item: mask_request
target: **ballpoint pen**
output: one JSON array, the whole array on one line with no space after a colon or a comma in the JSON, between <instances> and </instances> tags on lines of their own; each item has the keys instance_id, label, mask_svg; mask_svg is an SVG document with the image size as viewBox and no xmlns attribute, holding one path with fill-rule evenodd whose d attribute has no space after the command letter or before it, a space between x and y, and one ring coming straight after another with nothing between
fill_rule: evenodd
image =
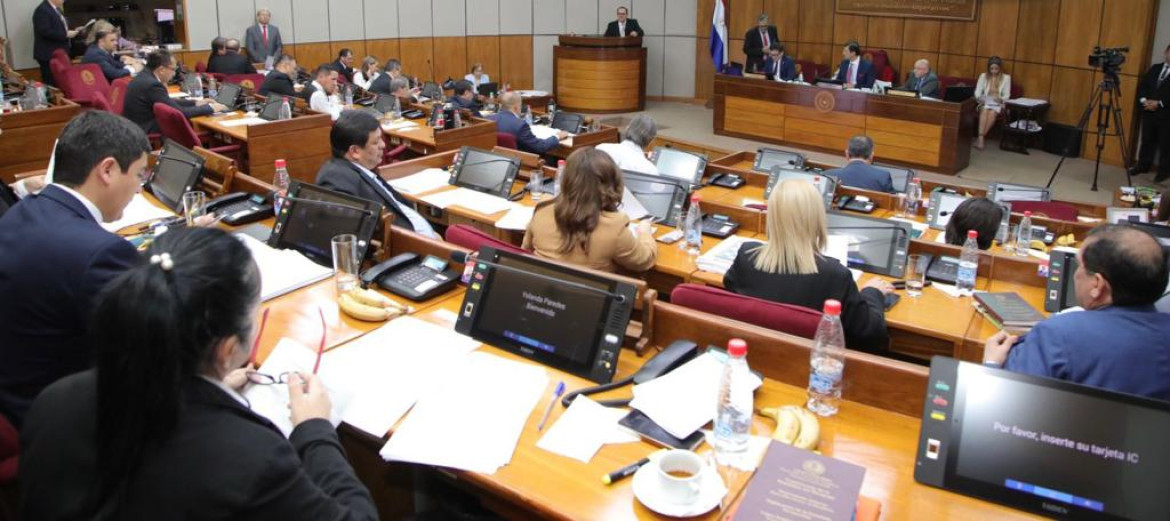
<instances>
[{"instance_id":1,"label":"ballpoint pen","mask_svg":"<svg viewBox=\"0 0 1170 521\"><path fill-rule=\"evenodd\" d=\"M563 394L565 390L565 383L561 380L555 389L553 394L545 410L542 418L538 426L538 431L542 430L545 425L554 406L559 399Z\"/></svg>"}]
</instances>

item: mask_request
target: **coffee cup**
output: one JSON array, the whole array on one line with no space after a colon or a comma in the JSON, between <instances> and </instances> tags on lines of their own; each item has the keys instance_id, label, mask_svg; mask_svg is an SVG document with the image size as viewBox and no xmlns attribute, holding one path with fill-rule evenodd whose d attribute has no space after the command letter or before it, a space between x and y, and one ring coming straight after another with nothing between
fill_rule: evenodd
<instances>
[{"instance_id":1,"label":"coffee cup","mask_svg":"<svg viewBox=\"0 0 1170 521\"><path fill-rule=\"evenodd\" d=\"M692 451L682 450L671 450L658 459L657 468L662 496L668 502L676 504L688 504L696 500L699 494L704 466L702 458Z\"/></svg>"}]
</instances>

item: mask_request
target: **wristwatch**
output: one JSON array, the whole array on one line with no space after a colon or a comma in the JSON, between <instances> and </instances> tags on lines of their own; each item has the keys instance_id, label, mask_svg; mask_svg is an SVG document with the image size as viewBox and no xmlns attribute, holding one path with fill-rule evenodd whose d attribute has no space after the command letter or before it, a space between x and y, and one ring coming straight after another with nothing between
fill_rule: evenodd
<instances>
[{"instance_id":1,"label":"wristwatch","mask_svg":"<svg viewBox=\"0 0 1170 521\"><path fill-rule=\"evenodd\" d=\"M997 362L993 360L988 359L983 361L982 364L985 366L997 368L1002 368L1004 364L1001 362Z\"/></svg>"}]
</instances>

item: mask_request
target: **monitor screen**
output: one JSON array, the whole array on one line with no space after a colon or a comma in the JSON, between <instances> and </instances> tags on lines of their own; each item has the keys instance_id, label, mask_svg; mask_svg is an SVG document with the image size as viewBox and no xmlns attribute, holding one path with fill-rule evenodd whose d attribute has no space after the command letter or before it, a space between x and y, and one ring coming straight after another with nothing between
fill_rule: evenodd
<instances>
[{"instance_id":1,"label":"monitor screen","mask_svg":"<svg viewBox=\"0 0 1170 521\"><path fill-rule=\"evenodd\" d=\"M1051 201L1051 193L1048 188L996 182L992 182L988 188L988 198L994 201Z\"/></svg>"},{"instance_id":2,"label":"monitor screen","mask_svg":"<svg viewBox=\"0 0 1170 521\"><path fill-rule=\"evenodd\" d=\"M236 106L240 95L243 91L243 87L239 85L230 83L222 83L216 95L216 101L221 104L226 106L230 109Z\"/></svg>"},{"instance_id":3,"label":"monitor screen","mask_svg":"<svg viewBox=\"0 0 1170 521\"><path fill-rule=\"evenodd\" d=\"M550 127L572 134L577 134L584 125L584 116L574 113L559 111L554 114Z\"/></svg>"},{"instance_id":4,"label":"monitor screen","mask_svg":"<svg viewBox=\"0 0 1170 521\"><path fill-rule=\"evenodd\" d=\"M155 166L156 172L149 185L150 192L161 202L175 212L183 214L182 197L184 193L193 189L199 182L205 161L203 157L188 149L168 139L161 151Z\"/></svg>"},{"instance_id":5,"label":"monitor screen","mask_svg":"<svg viewBox=\"0 0 1170 521\"><path fill-rule=\"evenodd\" d=\"M280 116L280 112L283 102L283 98L276 95L272 95L267 98L258 117L268 121L274 121L278 120ZM290 110L294 102L290 99Z\"/></svg>"},{"instance_id":6,"label":"monitor screen","mask_svg":"<svg viewBox=\"0 0 1170 521\"><path fill-rule=\"evenodd\" d=\"M1144 223L1149 221L1149 210L1142 208L1132 208L1110 207L1107 210L1106 222L1111 224L1122 223L1140 222Z\"/></svg>"},{"instance_id":7,"label":"monitor screen","mask_svg":"<svg viewBox=\"0 0 1170 521\"><path fill-rule=\"evenodd\" d=\"M331 241L334 236L342 234L355 234L359 243L358 259L364 258L369 242L382 210L381 204L305 183L294 182L288 191L289 197L302 200L287 200L283 205L275 227L269 241L269 245L279 249L294 249L321 265L332 266L332 250Z\"/></svg>"},{"instance_id":8,"label":"monitor screen","mask_svg":"<svg viewBox=\"0 0 1170 521\"><path fill-rule=\"evenodd\" d=\"M174 22L175 18L175 13L174 9L155 9L156 18L157 22L163 23L168 22Z\"/></svg>"},{"instance_id":9,"label":"monitor screen","mask_svg":"<svg viewBox=\"0 0 1170 521\"><path fill-rule=\"evenodd\" d=\"M1152 234L1164 248L1170 248L1170 226L1162 225L1152 223L1130 222L1128 224Z\"/></svg>"},{"instance_id":10,"label":"monitor screen","mask_svg":"<svg viewBox=\"0 0 1170 521\"><path fill-rule=\"evenodd\" d=\"M456 172L454 184L467 188L499 196L506 197L510 194L515 177L519 170L520 163L518 159L469 147L463 147L456 159Z\"/></svg>"},{"instance_id":11,"label":"monitor screen","mask_svg":"<svg viewBox=\"0 0 1170 521\"><path fill-rule=\"evenodd\" d=\"M905 193L910 179L914 178L914 171L906 168L875 163L871 166L890 172L893 187L896 193Z\"/></svg>"},{"instance_id":12,"label":"monitor screen","mask_svg":"<svg viewBox=\"0 0 1170 521\"><path fill-rule=\"evenodd\" d=\"M911 227L909 223L831 212L827 212L827 224L829 236L844 236L848 243L847 267L853 268L872 273L897 277L901 277L904 272Z\"/></svg>"},{"instance_id":13,"label":"monitor screen","mask_svg":"<svg viewBox=\"0 0 1170 521\"><path fill-rule=\"evenodd\" d=\"M936 192L931 195L930 207L928 211L928 223L930 227L941 230L946 228L957 207L969 198L964 195L944 192Z\"/></svg>"},{"instance_id":14,"label":"monitor screen","mask_svg":"<svg viewBox=\"0 0 1170 521\"><path fill-rule=\"evenodd\" d=\"M647 211L653 218L666 226L676 226L689 189L679 180L629 171L623 171L623 178L625 187Z\"/></svg>"},{"instance_id":15,"label":"monitor screen","mask_svg":"<svg viewBox=\"0 0 1170 521\"><path fill-rule=\"evenodd\" d=\"M1030 376L935 356L932 363L917 455L915 478L919 482L1061 518L1082 519L1098 518L1148 520L1165 519L1170 503L1165 485L1170 479L1170 457L1164 437L1170 430L1170 403L1044 378Z\"/></svg>"},{"instance_id":16,"label":"monitor screen","mask_svg":"<svg viewBox=\"0 0 1170 521\"><path fill-rule=\"evenodd\" d=\"M836 178L822 173L811 172L797 169L781 167L774 167L771 172L769 178L764 194L765 199L770 198L772 191L783 181L791 179L804 180L812 183L825 197L826 207L830 206L835 192L837 183Z\"/></svg>"},{"instance_id":17,"label":"monitor screen","mask_svg":"<svg viewBox=\"0 0 1170 521\"><path fill-rule=\"evenodd\" d=\"M766 173L771 172L772 168L777 166L782 167L802 168L806 159L803 154L778 149L768 148L762 148L757 151L756 159L752 170Z\"/></svg>"},{"instance_id":18,"label":"monitor screen","mask_svg":"<svg viewBox=\"0 0 1170 521\"><path fill-rule=\"evenodd\" d=\"M682 180L692 185L698 185L701 181L706 165L706 156L673 148L657 147L653 155L653 161L661 174L667 176Z\"/></svg>"}]
</instances>

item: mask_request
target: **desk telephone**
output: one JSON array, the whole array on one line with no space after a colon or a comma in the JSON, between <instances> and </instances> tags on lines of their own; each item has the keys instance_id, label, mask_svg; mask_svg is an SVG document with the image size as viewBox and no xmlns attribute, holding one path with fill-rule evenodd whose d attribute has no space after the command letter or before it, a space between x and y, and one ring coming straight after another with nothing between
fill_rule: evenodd
<instances>
[{"instance_id":1,"label":"desk telephone","mask_svg":"<svg viewBox=\"0 0 1170 521\"><path fill-rule=\"evenodd\" d=\"M731 219L729 216L720 214L709 214L702 219L702 234L722 239L734 234L740 225Z\"/></svg>"},{"instance_id":2,"label":"desk telephone","mask_svg":"<svg viewBox=\"0 0 1170 521\"><path fill-rule=\"evenodd\" d=\"M441 258L429 255L420 260L418 255L411 253L403 253L369 269L361 275L361 282L365 285L375 283L390 292L414 301L422 301L450 290L460 280L460 273L449 268L449 263Z\"/></svg>"},{"instance_id":3,"label":"desk telephone","mask_svg":"<svg viewBox=\"0 0 1170 521\"><path fill-rule=\"evenodd\" d=\"M842 195L837 199L837 208L841 210L848 210L868 214L873 212L876 208L876 204L864 196Z\"/></svg>"},{"instance_id":4,"label":"desk telephone","mask_svg":"<svg viewBox=\"0 0 1170 521\"><path fill-rule=\"evenodd\" d=\"M237 192L218 197L208 202L206 206L207 212L222 217L222 223L233 226L238 226L255 222L265 219L274 215L272 203L269 197L262 195Z\"/></svg>"},{"instance_id":5,"label":"desk telephone","mask_svg":"<svg viewBox=\"0 0 1170 521\"><path fill-rule=\"evenodd\" d=\"M732 189L736 189L747 183L740 175L729 173L719 173L712 176L709 182L710 185Z\"/></svg>"}]
</instances>

